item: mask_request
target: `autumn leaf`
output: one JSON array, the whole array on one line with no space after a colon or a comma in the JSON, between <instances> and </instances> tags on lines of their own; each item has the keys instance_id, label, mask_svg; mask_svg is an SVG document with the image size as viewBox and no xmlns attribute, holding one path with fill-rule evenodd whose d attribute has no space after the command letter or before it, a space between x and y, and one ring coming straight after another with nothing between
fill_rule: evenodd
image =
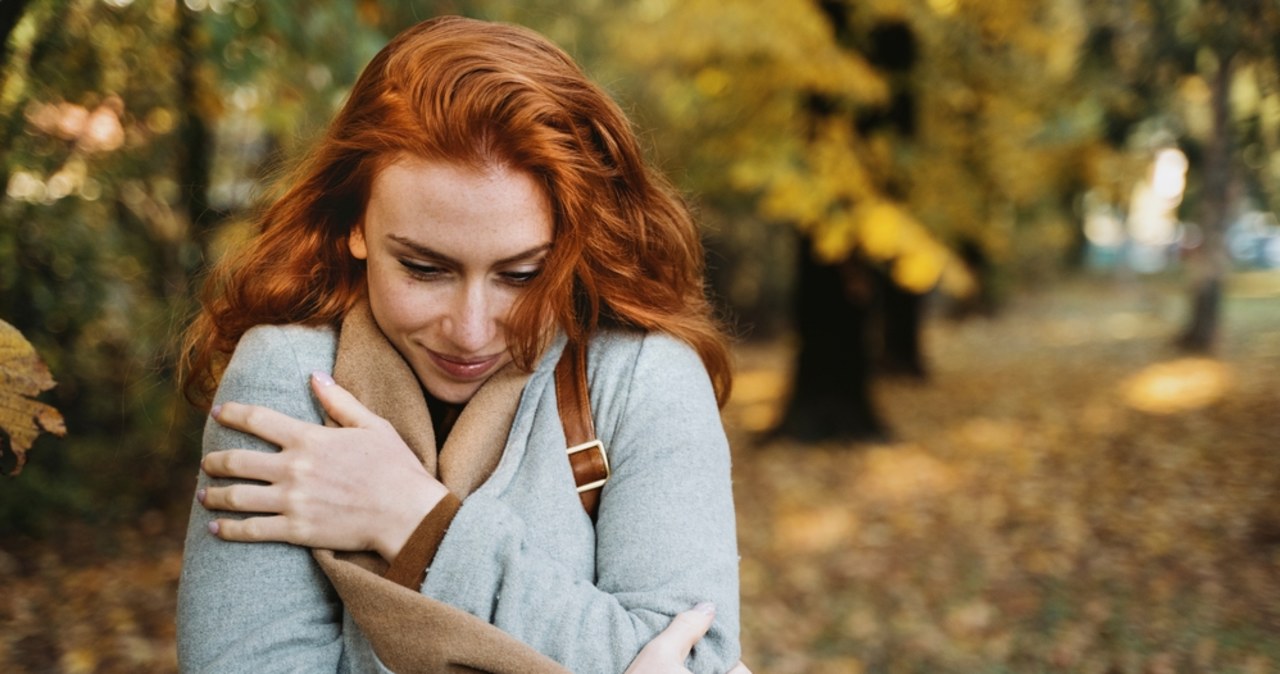
<instances>
[{"instance_id":1,"label":"autumn leaf","mask_svg":"<svg viewBox=\"0 0 1280 674\"><path fill-rule=\"evenodd\" d=\"M18 461L9 475L18 475L26 460L26 454L42 430L62 437L66 432L65 423L60 413L52 407L31 398L55 386L55 381L33 347L16 328L0 319L0 430L7 434L9 447Z\"/></svg>"}]
</instances>

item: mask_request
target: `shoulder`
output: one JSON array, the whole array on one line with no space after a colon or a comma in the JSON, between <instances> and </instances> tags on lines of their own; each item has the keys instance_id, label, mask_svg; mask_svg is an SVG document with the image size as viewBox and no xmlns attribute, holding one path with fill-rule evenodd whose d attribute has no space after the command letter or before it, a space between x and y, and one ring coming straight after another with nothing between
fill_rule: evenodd
<instances>
[{"instance_id":1,"label":"shoulder","mask_svg":"<svg viewBox=\"0 0 1280 674\"><path fill-rule=\"evenodd\" d=\"M238 343L233 356L233 361L239 361L246 366L279 364L294 360L313 360L326 357L331 363L336 352L336 330L327 326L319 327L294 324L281 325L258 325L245 332Z\"/></svg>"},{"instance_id":2,"label":"shoulder","mask_svg":"<svg viewBox=\"0 0 1280 674\"><path fill-rule=\"evenodd\" d=\"M657 367L661 369L674 371L684 369L700 370L705 376L705 368L695 350L688 344L666 333L660 332L647 332L611 329L598 331L592 338L588 358L601 368L616 368L629 366L633 369Z\"/></svg>"},{"instance_id":3,"label":"shoulder","mask_svg":"<svg viewBox=\"0 0 1280 674\"><path fill-rule=\"evenodd\" d=\"M288 325L260 325L250 329L242 336L221 378L219 391L241 390L247 387L256 388L267 382L292 382L303 374L302 382L314 370L331 371L336 353L336 331L329 327L317 327L292 324Z\"/></svg>"},{"instance_id":4,"label":"shoulder","mask_svg":"<svg viewBox=\"0 0 1280 674\"><path fill-rule=\"evenodd\" d=\"M688 344L666 333L612 330L603 330L593 336L588 353L588 369L593 411L599 417L597 425L602 431L619 426L625 418L634 421L650 413L662 416L692 406L698 416L719 419L714 393L709 376L697 352Z\"/></svg>"},{"instance_id":5,"label":"shoulder","mask_svg":"<svg viewBox=\"0 0 1280 674\"><path fill-rule=\"evenodd\" d=\"M265 324L253 327L246 331L237 345L236 353L247 352L269 351L281 349L313 351L326 349L333 350L336 346L337 336L333 326L311 326L299 324L289 324L271 325Z\"/></svg>"},{"instance_id":6,"label":"shoulder","mask_svg":"<svg viewBox=\"0 0 1280 674\"><path fill-rule=\"evenodd\" d=\"M650 383L682 386L689 381L709 383L709 377L700 357L688 343L666 333L614 330L602 330L592 338L588 359L592 376L610 379L620 378L631 387Z\"/></svg>"}]
</instances>

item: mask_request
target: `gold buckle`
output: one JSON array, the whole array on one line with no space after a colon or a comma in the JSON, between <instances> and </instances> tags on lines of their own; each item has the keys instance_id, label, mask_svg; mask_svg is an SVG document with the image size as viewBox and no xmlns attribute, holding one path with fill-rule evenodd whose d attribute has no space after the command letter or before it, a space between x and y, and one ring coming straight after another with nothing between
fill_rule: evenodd
<instances>
[{"instance_id":1,"label":"gold buckle","mask_svg":"<svg viewBox=\"0 0 1280 674\"><path fill-rule=\"evenodd\" d=\"M566 449L566 454L571 455L594 448L598 449L605 469L605 474L604 478L582 485L577 486L577 493L581 493L602 487L610 478L611 474L607 453L601 440L595 439Z\"/></svg>"}]
</instances>

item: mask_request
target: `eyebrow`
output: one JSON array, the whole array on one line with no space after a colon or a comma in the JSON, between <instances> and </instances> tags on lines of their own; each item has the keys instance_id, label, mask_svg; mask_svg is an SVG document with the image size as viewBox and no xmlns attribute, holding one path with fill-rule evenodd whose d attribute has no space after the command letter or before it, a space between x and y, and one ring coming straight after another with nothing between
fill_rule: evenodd
<instances>
[{"instance_id":1,"label":"eyebrow","mask_svg":"<svg viewBox=\"0 0 1280 674\"><path fill-rule=\"evenodd\" d=\"M389 234L387 238L394 242L411 250L416 254L424 257L434 259L453 266L461 266L461 262L449 256L413 240L394 234ZM551 249L553 245L549 242L498 260L494 264L494 266L502 266L522 261Z\"/></svg>"}]
</instances>

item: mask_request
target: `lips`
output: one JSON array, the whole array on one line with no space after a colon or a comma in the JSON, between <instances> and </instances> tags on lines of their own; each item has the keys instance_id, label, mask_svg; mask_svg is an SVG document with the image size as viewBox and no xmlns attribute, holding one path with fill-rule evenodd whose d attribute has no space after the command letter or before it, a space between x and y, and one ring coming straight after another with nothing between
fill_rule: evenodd
<instances>
[{"instance_id":1,"label":"lips","mask_svg":"<svg viewBox=\"0 0 1280 674\"><path fill-rule=\"evenodd\" d=\"M434 365L450 377L460 381L472 381L484 378L501 359L501 355L468 358L442 354L428 350L427 352Z\"/></svg>"}]
</instances>

